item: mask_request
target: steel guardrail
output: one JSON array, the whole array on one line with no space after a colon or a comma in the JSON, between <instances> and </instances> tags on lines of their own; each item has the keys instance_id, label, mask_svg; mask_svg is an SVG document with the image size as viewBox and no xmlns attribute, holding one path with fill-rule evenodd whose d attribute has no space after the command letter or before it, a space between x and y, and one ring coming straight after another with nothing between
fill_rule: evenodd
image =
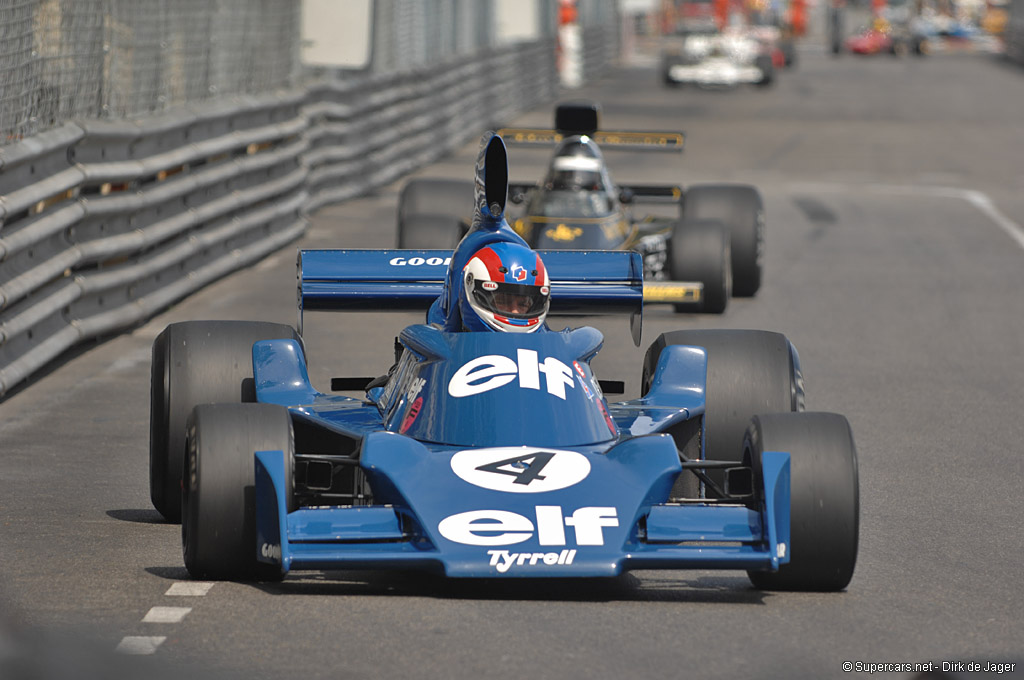
<instances>
[{"instance_id":1,"label":"steel guardrail","mask_svg":"<svg viewBox=\"0 0 1024 680\"><path fill-rule=\"evenodd\" d=\"M518 113L553 100L559 93L552 38L454 58L432 67L392 74L352 73L323 76L299 89L260 96L237 96L168 113L129 120L86 120L47 131L0 149L0 397L76 345L138 324L225 274L251 264L304 234L308 213L328 203L346 200L387 184L445 154ZM609 56L592 45L587 59L600 61L591 73L604 72ZM593 43L608 45L606 33L588 28Z\"/></svg>"}]
</instances>

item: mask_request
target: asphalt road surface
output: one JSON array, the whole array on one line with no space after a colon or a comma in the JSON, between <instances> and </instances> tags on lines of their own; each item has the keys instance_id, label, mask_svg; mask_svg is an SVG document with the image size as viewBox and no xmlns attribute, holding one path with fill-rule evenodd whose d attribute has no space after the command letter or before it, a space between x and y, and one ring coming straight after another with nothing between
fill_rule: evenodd
<instances>
[{"instance_id":1,"label":"asphalt road surface","mask_svg":"<svg viewBox=\"0 0 1024 680\"><path fill-rule=\"evenodd\" d=\"M633 348L624 319L605 319L606 346L594 364L599 377L626 381L626 399L638 395L643 350L664 330L701 327L762 328L784 332L798 347L807 379L808 409L842 412L852 423L860 457L861 541L857 569L847 592L832 594L763 593L753 589L742 572L635 572L613 581L525 582L451 582L417 575L328 572L292 574L282 584L193 583L182 566L179 526L163 523L148 499L148 409L150 344L168 322L204 318L295 321L295 247L391 247L395 241L395 209L400 185L315 213L305 239L191 297L138 329L84 349L0 403L0 619L18 633L0 651L63 677L87 677L86 666L107 664L115 648L134 652L175 676L330 678L814 678L866 676L868 663L1012 662L1024 673L1024 535L1020 510L1024 471L1024 71L988 56L834 58L811 48L770 88L715 92L663 88L653 66L631 66L572 95L602 101L605 128L686 130L685 155L607 152L614 178L624 181L750 181L764 193L768 222L765 284L754 299L734 300L723 316L680 316L658 307L646 309L643 347ZM305 331L314 384L326 390L331 376L379 374L391 364L393 335L416 316L312 316ZM419 174L470 178L476 147L470 145ZM548 157L545 151L512 149L511 178L535 180ZM93 651L70 676L53 669L53 660L77 644ZM549 126L552 112L545 107L508 123ZM95 677L128 677L120 661Z\"/></svg>"}]
</instances>

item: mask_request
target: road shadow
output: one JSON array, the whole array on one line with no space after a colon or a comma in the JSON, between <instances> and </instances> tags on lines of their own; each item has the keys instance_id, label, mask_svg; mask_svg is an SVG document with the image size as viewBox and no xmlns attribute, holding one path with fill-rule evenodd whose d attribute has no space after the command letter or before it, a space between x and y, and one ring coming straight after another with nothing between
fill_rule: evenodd
<instances>
[{"instance_id":1,"label":"road shadow","mask_svg":"<svg viewBox=\"0 0 1024 680\"><path fill-rule=\"evenodd\" d=\"M193 580L187 570L184 566L154 566L145 568L146 572L163 579L171 581L184 581Z\"/></svg>"},{"instance_id":2,"label":"road shadow","mask_svg":"<svg viewBox=\"0 0 1024 680\"><path fill-rule=\"evenodd\" d=\"M145 524L169 524L159 512L154 509L113 509L106 512L109 517L121 521Z\"/></svg>"},{"instance_id":3,"label":"road shadow","mask_svg":"<svg viewBox=\"0 0 1024 680\"><path fill-rule=\"evenodd\" d=\"M685 572L644 572L640 575L632 573L610 578L484 579L449 579L436 574L412 572L328 572L302 572L288 575L282 582L250 583L252 587L273 595L430 597L440 599L510 601L606 602L621 601L647 601L762 605L770 594L753 588L745 576L733 575L687 577Z\"/></svg>"}]
</instances>

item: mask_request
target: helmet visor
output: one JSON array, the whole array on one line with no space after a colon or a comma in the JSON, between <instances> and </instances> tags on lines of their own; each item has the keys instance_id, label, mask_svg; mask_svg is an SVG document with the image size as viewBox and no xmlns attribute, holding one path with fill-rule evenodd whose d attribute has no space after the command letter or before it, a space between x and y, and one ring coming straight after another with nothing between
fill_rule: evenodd
<instances>
[{"instance_id":1,"label":"helmet visor","mask_svg":"<svg viewBox=\"0 0 1024 680\"><path fill-rule=\"evenodd\" d=\"M504 317L518 319L530 319L539 317L547 312L549 305L549 291L547 286L542 286L485 281L477 281L473 287L472 296L477 305L490 312Z\"/></svg>"}]
</instances>

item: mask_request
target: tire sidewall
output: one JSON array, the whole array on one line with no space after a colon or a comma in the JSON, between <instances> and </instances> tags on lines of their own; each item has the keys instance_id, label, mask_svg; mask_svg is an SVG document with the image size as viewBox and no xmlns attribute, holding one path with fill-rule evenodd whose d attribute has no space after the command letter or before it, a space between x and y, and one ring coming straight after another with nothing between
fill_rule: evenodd
<instances>
[{"instance_id":1,"label":"tire sidewall","mask_svg":"<svg viewBox=\"0 0 1024 680\"><path fill-rule=\"evenodd\" d=\"M742 461L745 433L753 416L764 412L785 412L802 408L804 387L796 352L791 342L781 333L756 330L710 329L693 329L663 333L649 347L644 358L641 386L643 395L649 389L660 356L665 347L672 345L702 346L707 353L707 372L705 378L705 414L707 433L704 454L708 459ZM799 392L799 401L794 395Z\"/></svg>"},{"instance_id":2,"label":"tire sidewall","mask_svg":"<svg viewBox=\"0 0 1024 680\"><path fill-rule=\"evenodd\" d=\"M754 469L755 484L762 489L764 483L761 468L763 451L784 451L790 453L790 563L781 566L777 572L748 572L755 587L767 589L821 591L843 590L851 580L855 566L859 540L859 476L856 449L848 420L835 413L803 412L758 415L753 418L745 436L744 457Z\"/></svg>"},{"instance_id":3,"label":"tire sidewall","mask_svg":"<svg viewBox=\"0 0 1024 680\"><path fill-rule=\"evenodd\" d=\"M717 219L725 225L730 238L732 276L732 294L738 297L750 297L756 293L762 283L766 231L763 199L758 189L752 185L736 184L708 184L691 186L685 193L682 209L683 220L706 219Z\"/></svg>"},{"instance_id":4,"label":"tire sidewall","mask_svg":"<svg viewBox=\"0 0 1024 680\"><path fill-rule=\"evenodd\" d=\"M201 403L242 403L255 401L252 361L252 346L256 341L272 339L293 339L301 343L301 339L291 326L265 322L188 321L169 325L155 340L151 370L150 419L150 493L155 507L170 522L180 522L183 460L186 448L186 425L193 408Z\"/></svg>"},{"instance_id":5,"label":"tire sidewall","mask_svg":"<svg viewBox=\"0 0 1024 680\"><path fill-rule=\"evenodd\" d=\"M415 178L407 181L400 194L397 215L397 247L403 249L453 249L462 235L463 224L467 224L474 209L473 204L474 187L470 181L434 178Z\"/></svg>"},{"instance_id":6,"label":"tire sidewall","mask_svg":"<svg viewBox=\"0 0 1024 680\"><path fill-rule=\"evenodd\" d=\"M725 311L731 296L732 285L731 262L731 248L728 230L720 221L708 219L684 220L675 224L669 244L669 272L672 279L678 281L699 281L704 287L701 305L701 312L719 314ZM680 305L676 311L691 311L692 307Z\"/></svg>"},{"instance_id":7,"label":"tire sidewall","mask_svg":"<svg viewBox=\"0 0 1024 680\"><path fill-rule=\"evenodd\" d=\"M195 407L188 424L187 454L183 462L182 523L182 543L185 566L197 578L277 580L282 575L279 567L258 561L255 496L255 450L283 450L285 454L285 496L293 500L294 432L286 407L269 404L205 404Z\"/></svg>"}]
</instances>

